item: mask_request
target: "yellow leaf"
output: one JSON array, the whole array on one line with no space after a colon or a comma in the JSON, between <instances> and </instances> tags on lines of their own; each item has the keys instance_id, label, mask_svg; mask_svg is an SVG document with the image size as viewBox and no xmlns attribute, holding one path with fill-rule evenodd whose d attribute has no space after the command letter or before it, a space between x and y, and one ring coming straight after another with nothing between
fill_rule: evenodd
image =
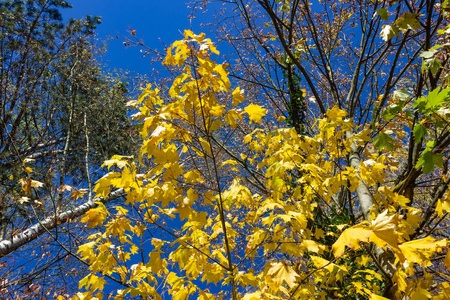
<instances>
[{"instance_id":1,"label":"yellow leaf","mask_svg":"<svg viewBox=\"0 0 450 300\"><path fill-rule=\"evenodd\" d=\"M245 294L243 298L243 300L257 300L266 299L260 291L255 291L257 292L249 293Z\"/></svg>"},{"instance_id":2,"label":"yellow leaf","mask_svg":"<svg viewBox=\"0 0 450 300\"><path fill-rule=\"evenodd\" d=\"M325 236L325 232L322 229L318 228L315 231L315 235L316 239L319 239Z\"/></svg>"},{"instance_id":3,"label":"yellow leaf","mask_svg":"<svg viewBox=\"0 0 450 300\"><path fill-rule=\"evenodd\" d=\"M112 165L116 165L117 167L122 169L123 168L128 165L128 161L127 163L126 158L132 158L129 156L123 156L115 155L109 160L105 160L101 167L106 166L107 166L109 170Z\"/></svg>"},{"instance_id":4,"label":"yellow leaf","mask_svg":"<svg viewBox=\"0 0 450 300\"><path fill-rule=\"evenodd\" d=\"M347 112L344 111L338 108L338 106L334 106L331 110L328 110L325 115L331 119L341 119L347 115Z\"/></svg>"},{"instance_id":5,"label":"yellow leaf","mask_svg":"<svg viewBox=\"0 0 450 300\"><path fill-rule=\"evenodd\" d=\"M240 87L237 87L232 93L232 105L235 106L239 105L241 103L245 100L244 95L244 90L241 90Z\"/></svg>"},{"instance_id":6,"label":"yellow leaf","mask_svg":"<svg viewBox=\"0 0 450 300\"><path fill-rule=\"evenodd\" d=\"M43 187L44 185L43 183L38 181L32 180L31 181L31 187L38 188Z\"/></svg>"},{"instance_id":7,"label":"yellow leaf","mask_svg":"<svg viewBox=\"0 0 450 300\"><path fill-rule=\"evenodd\" d=\"M162 270L163 266L163 261L162 261L160 256L161 254L161 252L150 252L149 256L150 256L149 262L148 265L150 266L153 273L158 273Z\"/></svg>"},{"instance_id":8,"label":"yellow leaf","mask_svg":"<svg viewBox=\"0 0 450 300\"><path fill-rule=\"evenodd\" d=\"M444 215L444 211L446 212L450 212L450 202L448 201L442 201L439 199L436 205L436 211L438 215L440 218Z\"/></svg>"},{"instance_id":9,"label":"yellow leaf","mask_svg":"<svg viewBox=\"0 0 450 300\"><path fill-rule=\"evenodd\" d=\"M88 229L89 228L90 229L96 227L97 225L101 226L105 220L108 214L109 214L105 206L101 203L97 208L89 209L91 210L87 211L85 215L81 218L81 222L89 223Z\"/></svg>"},{"instance_id":10,"label":"yellow leaf","mask_svg":"<svg viewBox=\"0 0 450 300\"><path fill-rule=\"evenodd\" d=\"M354 273L356 274L363 273L367 273L373 275L371 276L369 277L373 277L372 276L379 280L382 281L383 279L382 275L381 275L378 273L370 269L366 269L364 270L360 270Z\"/></svg>"},{"instance_id":11,"label":"yellow leaf","mask_svg":"<svg viewBox=\"0 0 450 300\"><path fill-rule=\"evenodd\" d=\"M244 111L249 115L250 120L251 120L256 123L257 123L261 122L261 118L266 115L267 110L258 105L252 104L248 105L250 106L245 107Z\"/></svg>"},{"instance_id":12,"label":"yellow leaf","mask_svg":"<svg viewBox=\"0 0 450 300\"><path fill-rule=\"evenodd\" d=\"M311 255L310 257L313 263L316 267L317 268L323 268L329 271L329 272L333 272L335 268L336 268L345 273L348 273L348 271L346 267L341 265L337 265L323 258L317 256Z\"/></svg>"},{"instance_id":13,"label":"yellow leaf","mask_svg":"<svg viewBox=\"0 0 450 300\"><path fill-rule=\"evenodd\" d=\"M239 273L237 276L238 280L247 286L249 285L255 287L257 286L258 282L258 278L252 273L247 273L239 272Z\"/></svg>"},{"instance_id":14,"label":"yellow leaf","mask_svg":"<svg viewBox=\"0 0 450 300\"><path fill-rule=\"evenodd\" d=\"M422 289L424 288L418 287L411 295L410 299L413 300L426 300L431 298L431 293L426 289Z\"/></svg>"},{"instance_id":15,"label":"yellow leaf","mask_svg":"<svg viewBox=\"0 0 450 300\"><path fill-rule=\"evenodd\" d=\"M205 33L201 33L198 35L194 34L191 30L185 30L184 33L185 38L192 38L198 42L202 42L204 39L206 35Z\"/></svg>"},{"instance_id":16,"label":"yellow leaf","mask_svg":"<svg viewBox=\"0 0 450 300\"><path fill-rule=\"evenodd\" d=\"M85 289L92 291L90 292L97 290L103 290L106 280L93 274L89 274L81 280L80 280L79 284L79 288L84 287L85 287Z\"/></svg>"},{"instance_id":17,"label":"yellow leaf","mask_svg":"<svg viewBox=\"0 0 450 300\"><path fill-rule=\"evenodd\" d=\"M222 167L227 165L238 166L239 164L238 162L232 159L229 159L221 163L220 167L218 168L222 168Z\"/></svg>"},{"instance_id":18,"label":"yellow leaf","mask_svg":"<svg viewBox=\"0 0 450 300\"><path fill-rule=\"evenodd\" d=\"M34 162L35 160L36 159L26 158L22 161L22 166L27 163L30 162Z\"/></svg>"},{"instance_id":19,"label":"yellow leaf","mask_svg":"<svg viewBox=\"0 0 450 300\"><path fill-rule=\"evenodd\" d=\"M312 240L303 240L301 244L301 247L303 247L307 248L307 250L312 252L321 254L325 249L326 251L326 246Z\"/></svg>"},{"instance_id":20,"label":"yellow leaf","mask_svg":"<svg viewBox=\"0 0 450 300\"><path fill-rule=\"evenodd\" d=\"M217 106L213 106L210 110L210 112L213 116L217 117L221 117L223 114L225 110L224 109L224 105L215 105Z\"/></svg>"},{"instance_id":21,"label":"yellow leaf","mask_svg":"<svg viewBox=\"0 0 450 300\"><path fill-rule=\"evenodd\" d=\"M74 190L71 195L72 198L76 200L80 199L84 197L84 195L87 195L88 194L86 189L81 189L79 190Z\"/></svg>"},{"instance_id":22,"label":"yellow leaf","mask_svg":"<svg viewBox=\"0 0 450 300\"><path fill-rule=\"evenodd\" d=\"M335 257L339 257L343 255L345 251L345 245L354 250L360 249L359 243L360 241L367 242L370 236L374 233L363 224L359 224L345 230L340 236L336 242L332 245L333 252Z\"/></svg>"},{"instance_id":23,"label":"yellow leaf","mask_svg":"<svg viewBox=\"0 0 450 300\"><path fill-rule=\"evenodd\" d=\"M397 215L387 216L388 211L386 209L383 213L379 214L369 227L364 223L359 224L345 230L333 245L333 250L335 257L341 256L345 250L345 246L347 246L354 250L360 249L359 242L374 242L378 247L383 247L387 244L396 250L398 240L396 228L398 221Z\"/></svg>"},{"instance_id":24,"label":"yellow leaf","mask_svg":"<svg viewBox=\"0 0 450 300\"><path fill-rule=\"evenodd\" d=\"M199 137L199 140L201 144L203 150L208 153L211 154L211 148L209 142L204 139L201 137Z\"/></svg>"},{"instance_id":25,"label":"yellow leaf","mask_svg":"<svg viewBox=\"0 0 450 300\"><path fill-rule=\"evenodd\" d=\"M155 248L155 250L160 250L162 246L166 244L167 242L157 238L152 238L151 243Z\"/></svg>"},{"instance_id":26,"label":"yellow leaf","mask_svg":"<svg viewBox=\"0 0 450 300\"><path fill-rule=\"evenodd\" d=\"M216 299L213 294L209 293L205 293L205 292L200 290L200 292L199 290L200 296L199 295L198 300L212 300Z\"/></svg>"},{"instance_id":27,"label":"yellow leaf","mask_svg":"<svg viewBox=\"0 0 450 300\"><path fill-rule=\"evenodd\" d=\"M110 172L98 180L95 186L94 191L98 196L102 196L105 197L109 194L111 185L114 180L120 177L120 174L116 173Z\"/></svg>"},{"instance_id":28,"label":"yellow leaf","mask_svg":"<svg viewBox=\"0 0 450 300\"><path fill-rule=\"evenodd\" d=\"M396 229L398 222L398 218L396 214L391 216L387 216L388 210L385 210L383 213L379 214L375 220L371 224L370 228L377 238L371 236L370 240L379 246L384 247L383 242L387 243L387 244L393 248L397 248L398 239ZM380 239L381 241L377 240Z\"/></svg>"},{"instance_id":29,"label":"yellow leaf","mask_svg":"<svg viewBox=\"0 0 450 300\"><path fill-rule=\"evenodd\" d=\"M214 68L214 73L215 71L218 75L219 74L221 81L223 85L221 89L221 90L228 91L229 91L228 89L230 88L231 84L228 78L228 73L225 69L225 66L223 65L216 65Z\"/></svg>"},{"instance_id":30,"label":"yellow leaf","mask_svg":"<svg viewBox=\"0 0 450 300\"><path fill-rule=\"evenodd\" d=\"M367 266L368 264L371 260L370 256L366 255L362 255L356 259L356 263L360 266Z\"/></svg>"},{"instance_id":31,"label":"yellow leaf","mask_svg":"<svg viewBox=\"0 0 450 300\"><path fill-rule=\"evenodd\" d=\"M354 135L353 134L352 138L354 141L358 141L363 142L370 141L371 139L372 138L368 135L370 134L372 130L370 129L365 129Z\"/></svg>"},{"instance_id":32,"label":"yellow leaf","mask_svg":"<svg viewBox=\"0 0 450 300\"><path fill-rule=\"evenodd\" d=\"M450 271L450 251L448 251L444 261L444 264L448 271L449 269Z\"/></svg>"},{"instance_id":33,"label":"yellow leaf","mask_svg":"<svg viewBox=\"0 0 450 300\"><path fill-rule=\"evenodd\" d=\"M197 170L194 170L186 172L184 175L183 175L186 180L187 183L194 183L198 182L200 183L204 182L204 178L203 180L201 173Z\"/></svg>"},{"instance_id":34,"label":"yellow leaf","mask_svg":"<svg viewBox=\"0 0 450 300\"><path fill-rule=\"evenodd\" d=\"M436 243L434 238L429 236L424 238L403 243L403 244L399 245L401 252L406 260L411 263L416 263L420 264L420 263L425 262L430 258L432 254L440 249Z\"/></svg>"},{"instance_id":35,"label":"yellow leaf","mask_svg":"<svg viewBox=\"0 0 450 300\"><path fill-rule=\"evenodd\" d=\"M283 116L279 116L277 119L277 122L281 123L285 121L286 119L287 118Z\"/></svg>"},{"instance_id":36,"label":"yellow leaf","mask_svg":"<svg viewBox=\"0 0 450 300\"><path fill-rule=\"evenodd\" d=\"M93 241L84 244L78 247L77 255L78 254L80 254L82 258L88 258L92 253L93 255L93 250L95 246L96 242L97 241Z\"/></svg>"},{"instance_id":37,"label":"yellow leaf","mask_svg":"<svg viewBox=\"0 0 450 300\"><path fill-rule=\"evenodd\" d=\"M236 128L237 126L237 121L239 121L242 117L238 112L237 110L233 109L231 110L229 110L225 116L225 120L232 128Z\"/></svg>"},{"instance_id":38,"label":"yellow leaf","mask_svg":"<svg viewBox=\"0 0 450 300\"><path fill-rule=\"evenodd\" d=\"M370 295L370 300L390 300L387 298L383 297L373 293Z\"/></svg>"},{"instance_id":39,"label":"yellow leaf","mask_svg":"<svg viewBox=\"0 0 450 300\"><path fill-rule=\"evenodd\" d=\"M285 282L290 288L294 287L299 276L292 267L288 266L283 262L280 262L276 263L272 263L270 268L267 273L267 274L274 282L280 286Z\"/></svg>"}]
</instances>

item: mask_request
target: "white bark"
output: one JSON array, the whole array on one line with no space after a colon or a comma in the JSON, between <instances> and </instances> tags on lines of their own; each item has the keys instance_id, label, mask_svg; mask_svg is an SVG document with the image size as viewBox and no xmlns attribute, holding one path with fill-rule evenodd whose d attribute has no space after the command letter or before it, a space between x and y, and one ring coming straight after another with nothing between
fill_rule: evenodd
<instances>
[{"instance_id":1,"label":"white bark","mask_svg":"<svg viewBox=\"0 0 450 300\"><path fill-rule=\"evenodd\" d=\"M32 226L20 233L15 235L11 239L7 239L0 241L0 257L6 256L22 246L39 237L39 236L61 224L65 223L82 215L92 208L96 208L97 204L93 202L99 202L106 203L112 200L125 195L125 190L122 188L111 193L108 197L104 198L102 197L96 198L72 209L59 214L55 217L54 215Z\"/></svg>"},{"instance_id":2,"label":"white bark","mask_svg":"<svg viewBox=\"0 0 450 300\"><path fill-rule=\"evenodd\" d=\"M382 269L381 271L391 280L396 270L395 262L395 258L394 254L390 251L386 251L379 247L375 247L374 251L378 260L377 265ZM365 220L370 221L370 212L373 205L373 199L371 194L368 188L366 183L362 179L359 185L356 190L356 191L363 215ZM352 145L352 150L349 156L349 164L357 170L360 168L361 163L361 159L356 145ZM347 138L350 138L352 134L351 132L346 132ZM392 293L394 295L396 286L391 287Z\"/></svg>"},{"instance_id":3,"label":"white bark","mask_svg":"<svg viewBox=\"0 0 450 300\"><path fill-rule=\"evenodd\" d=\"M370 220L370 211L373 204L372 196L369 191L366 184L362 179L361 182L359 186L357 187L356 191L363 215L365 220ZM350 166L356 168L354 169L359 170L360 166L360 157L356 150L354 150L349 156L349 162Z\"/></svg>"}]
</instances>

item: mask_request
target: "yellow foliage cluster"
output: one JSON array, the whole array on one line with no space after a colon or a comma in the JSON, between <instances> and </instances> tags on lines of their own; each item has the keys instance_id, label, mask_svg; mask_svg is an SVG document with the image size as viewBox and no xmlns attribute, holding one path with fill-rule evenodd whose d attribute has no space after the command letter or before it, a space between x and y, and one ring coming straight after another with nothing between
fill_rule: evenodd
<instances>
[{"instance_id":1,"label":"yellow foliage cluster","mask_svg":"<svg viewBox=\"0 0 450 300\"><path fill-rule=\"evenodd\" d=\"M104 229L90 237L91 241L79 247L79 254L90 266L91 273L80 282L80 287L88 291L76 294L78 299L100 298L106 277L116 278L125 287L115 293L116 299L139 296L145 299L270 299L343 298L352 294L371 299L387 299L381 296L384 283L391 281L380 269L375 247L391 255L395 271L392 284L396 286L395 297L414 299L447 299L450 290L448 273L443 272L440 279L427 276L427 268L433 267L433 257L448 248L448 240L436 240L429 236L409 240L421 220L415 208L408 206L408 199L395 193L386 180L390 173L387 154L368 152L368 159L358 168L347 166L346 160L354 145L363 145L371 141L367 130L360 130L343 111L336 107L329 110L324 118L316 122L313 136L299 136L293 128L281 128L270 131L257 127L238 142L235 148L228 147L226 132L231 132L246 122L260 125L268 110L255 103L246 105L243 91L239 88L232 89L225 65L217 64L211 55L219 53L210 40L186 30L185 38L169 47L164 64L179 68L183 71L173 82L167 97L158 89L148 85L137 100L128 104L139 111L133 117L142 123L142 144L137 162L131 157L116 156L104 163L111 172L99 180L95 188L97 195L107 196L112 188L124 188L127 193L125 207L116 206L113 214L103 204L88 212L82 221L88 222L90 228L99 227ZM340 221L323 228L313 222L322 214L335 214L336 195L346 188L353 194L362 183L373 189L372 221L363 221L357 216L354 220ZM447 198L438 203L438 215L449 210ZM426 289L432 285L440 285L431 293ZM450 269L450 259L447 254L446 269Z\"/></svg>"}]
</instances>

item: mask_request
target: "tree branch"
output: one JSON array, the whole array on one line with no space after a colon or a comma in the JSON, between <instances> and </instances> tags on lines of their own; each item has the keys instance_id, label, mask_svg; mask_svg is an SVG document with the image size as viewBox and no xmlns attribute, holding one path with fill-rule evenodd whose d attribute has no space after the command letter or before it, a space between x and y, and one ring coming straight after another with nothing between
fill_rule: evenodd
<instances>
[{"instance_id":1,"label":"tree branch","mask_svg":"<svg viewBox=\"0 0 450 300\"><path fill-rule=\"evenodd\" d=\"M122 196L125 196L126 194L123 188L113 191L107 198L99 197L85 203L75 208L60 214L55 218L55 215L53 215L27 229L20 233L15 235L10 239L0 241L0 257L8 255L22 246L34 240L44 233L48 230L52 229L59 225L67 222L82 215L91 209L97 207L96 201L97 202L107 203Z\"/></svg>"}]
</instances>

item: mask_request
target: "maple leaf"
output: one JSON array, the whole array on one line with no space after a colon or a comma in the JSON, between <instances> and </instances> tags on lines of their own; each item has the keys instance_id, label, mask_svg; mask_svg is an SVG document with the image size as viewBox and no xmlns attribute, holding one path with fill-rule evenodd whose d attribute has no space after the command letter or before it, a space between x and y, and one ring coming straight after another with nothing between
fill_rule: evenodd
<instances>
[{"instance_id":1,"label":"maple leaf","mask_svg":"<svg viewBox=\"0 0 450 300\"><path fill-rule=\"evenodd\" d=\"M380 34L383 40L387 42L388 41L392 39L394 37L399 35L399 30L397 26L393 25L383 25L383 28Z\"/></svg>"},{"instance_id":2,"label":"maple leaf","mask_svg":"<svg viewBox=\"0 0 450 300\"><path fill-rule=\"evenodd\" d=\"M80 280L79 284L79 288L84 287L87 289L90 289L91 291L100 290L100 291L103 290L106 280L93 274L89 274L81 280Z\"/></svg>"},{"instance_id":3,"label":"maple leaf","mask_svg":"<svg viewBox=\"0 0 450 300\"><path fill-rule=\"evenodd\" d=\"M444 261L444 264L448 271L449 269L450 271L450 251L448 251Z\"/></svg>"},{"instance_id":4,"label":"maple leaf","mask_svg":"<svg viewBox=\"0 0 450 300\"><path fill-rule=\"evenodd\" d=\"M255 291L257 292L249 293L245 294L243 298L243 300L257 300L264 299L261 292L259 291Z\"/></svg>"},{"instance_id":5,"label":"maple leaf","mask_svg":"<svg viewBox=\"0 0 450 300\"><path fill-rule=\"evenodd\" d=\"M441 201L440 198L437 202L436 207L436 211L439 217L442 217L444 215L444 211L446 212L450 212L450 201L447 201L447 199L443 201Z\"/></svg>"},{"instance_id":6,"label":"maple leaf","mask_svg":"<svg viewBox=\"0 0 450 300\"><path fill-rule=\"evenodd\" d=\"M22 196L24 197L20 197L18 200L18 201L20 204L27 203L29 202L30 198L28 197Z\"/></svg>"},{"instance_id":7,"label":"maple leaf","mask_svg":"<svg viewBox=\"0 0 450 300\"><path fill-rule=\"evenodd\" d=\"M359 242L373 242L380 247L384 247L386 244L395 249L397 248L398 237L397 236L396 227L398 222L397 215L387 216L388 211L386 209L383 213L379 214L375 220L368 226L367 221L349 228L344 231L332 247L335 257L339 257L345 252L345 245L354 250L360 249Z\"/></svg>"},{"instance_id":8,"label":"maple leaf","mask_svg":"<svg viewBox=\"0 0 450 300\"><path fill-rule=\"evenodd\" d=\"M244 90L241 90L240 87L237 87L232 93L232 102L233 106L236 106L243 102L245 100L244 95Z\"/></svg>"},{"instance_id":9,"label":"maple leaf","mask_svg":"<svg viewBox=\"0 0 450 300\"><path fill-rule=\"evenodd\" d=\"M81 199L82 198L89 193L87 191L86 189L81 189L79 190L73 190L72 195L71 193L71 197L75 200Z\"/></svg>"},{"instance_id":10,"label":"maple leaf","mask_svg":"<svg viewBox=\"0 0 450 300\"><path fill-rule=\"evenodd\" d=\"M343 255L345 251L345 245L354 250L360 249L359 241L367 242L369 238L373 233L365 224L359 224L345 230L339 237L337 241L333 244L332 249L335 257L339 257Z\"/></svg>"},{"instance_id":11,"label":"maple leaf","mask_svg":"<svg viewBox=\"0 0 450 300\"><path fill-rule=\"evenodd\" d=\"M323 253L324 250L326 250L326 246L312 240L303 240L301 244L301 247L304 247L309 251L316 253Z\"/></svg>"},{"instance_id":12,"label":"maple leaf","mask_svg":"<svg viewBox=\"0 0 450 300\"><path fill-rule=\"evenodd\" d=\"M97 225L101 226L104 222L106 218L109 214L106 208L103 203L99 202L94 202L99 205L98 207L91 209L82 217L81 222L89 223L88 229L89 228L90 229L96 227Z\"/></svg>"},{"instance_id":13,"label":"maple leaf","mask_svg":"<svg viewBox=\"0 0 450 300\"><path fill-rule=\"evenodd\" d=\"M387 214L389 210L385 210L383 213L379 214L375 220L371 224L370 228L375 236L370 236L370 240L379 246L382 247L384 243L386 243L393 248L397 248L398 239L396 229L397 224L398 226L398 218L396 214L389 216Z\"/></svg>"},{"instance_id":14,"label":"maple leaf","mask_svg":"<svg viewBox=\"0 0 450 300\"><path fill-rule=\"evenodd\" d=\"M261 122L261 118L266 115L267 110L258 105L252 104L251 104L244 108L244 110L249 116L250 120L251 120L256 123L260 123Z\"/></svg>"},{"instance_id":15,"label":"maple leaf","mask_svg":"<svg viewBox=\"0 0 450 300\"><path fill-rule=\"evenodd\" d=\"M128 163L126 160L126 158L131 158L131 156L123 156L115 155L109 160L105 160L103 164L102 163L102 167L107 166L109 171L112 165L114 165L121 169L122 169L129 164Z\"/></svg>"},{"instance_id":16,"label":"maple leaf","mask_svg":"<svg viewBox=\"0 0 450 300\"><path fill-rule=\"evenodd\" d=\"M407 260L410 263L416 263L420 264L422 263L426 263L428 258L430 258L434 252L435 252L439 249L435 239L429 236L424 238L403 243L399 245L399 249L400 249L403 256L403 260Z\"/></svg>"},{"instance_id":17,"label":"maple leaf","mask_svg":"<svg viewBox=\"0 0 450 300\"><path fill-rule=\"evenodd\" d=\"M379 8L381 9L377 9L376 12L384 21L388 21L389 14L387 10L384 8Z\"/></svg>"},{"instance_id":18,"label":"maple leaf","mask_svg":"<svg viewBox=\"0 0 450 300\"><path fill-rule=\"evenodd\" d=\"M225 116L225 120L232 128L236 128L237 126L237 121L241 120L242 118L241 114L236 110L234 109L230 110L229 110Z\"/></svg>"},{"instance_id":19,"label":"maple leaf","mask_svg":"<svg viewBox=\"0 0 450 300\"><path fill-rule=\"evenodd\" d=\"M402 32L409 30L413 30L420 29L421 26L419 21L417 18L417 14L413 13L405 12L402 16L395 21L395 23Z\"/></svg>"},{"instance_id":20,"label":"maple leaf","mask_svg":"<svg viewBox=\"0 0 450 300\"><path fill-rule=\"evenodd\" d=\"M419 287L414 291L413 291L410 297L411 300L425 300L430 299L432 295L428 290L421 287Z\"/></svg>"},{"instance_id":21,"label":"maple leaf","mask_svg":"<svg viewBox=\"0 0 450 300\"><path fill-rule=\"evenodd\" d=\"M327 111L326 116L331 119L341 119L347 115L347 112L344 111L340 109L339 108L338 106L334 106L333 108Z\"/></svg>"},{"instance_id":22,"label":"maple leaf","mask_svg":"<svg viewBox=\"0 0 450 300\"><path fill-rule=\"evenodd\" d=\"M370 300L390 300L387 298L383 297L373 293L370 295Z\"/></svg>"},{"instance_id":23,"label":"maple leaf","mask_svg":"<svg viewBox=\"0 0 450 300\"><path fill-rule=\"evenodd\" d=\"M213 106L210 110L210 112L213 116L217 117L221 117L223 114L225 110L224 109L224 105L215 105L217 106Z\"/></svg>"},{"instance_id":24,"label":"maple leaf","mask_svg":"<svg viewBox=\"0 0 450 300\"><path fill-rule=\"evenodd\" d=\"M292 267L288 266L283 262L280 262L276 263L272 263L268 271L267 270L267 274L273 282L280 286L285 282L290 288L293 288L296 284L297 280L299 276Z\"/></svg>"},{"instance_id":25,"label":"maple leaf","mask_svg":"<svg viewBox=\"0 0 450 300\"><path fill-rule=\"evenodd\" d=\"M39 188L44 186L44 183L34 180L31 180L30 184L32 186L30 187Z\"/></svg>"}]
</instances>

